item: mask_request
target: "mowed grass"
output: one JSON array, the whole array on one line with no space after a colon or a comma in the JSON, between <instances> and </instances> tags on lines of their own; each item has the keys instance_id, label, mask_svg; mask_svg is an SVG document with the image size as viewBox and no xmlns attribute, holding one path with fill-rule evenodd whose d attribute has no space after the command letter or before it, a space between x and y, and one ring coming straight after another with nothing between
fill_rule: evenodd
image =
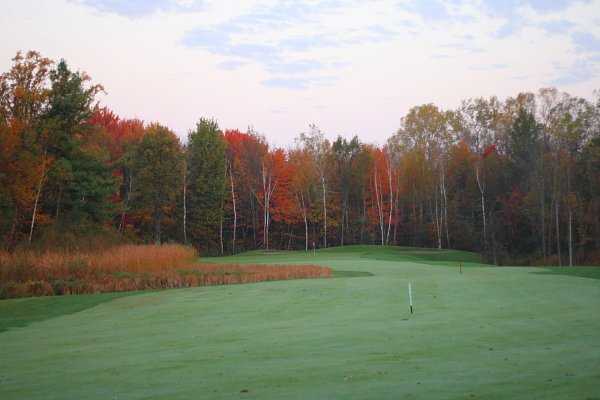
<instances>
[{"instance_id":1,"label":"mowed grass","mask_svg":"<svg viewBox=\"0 0 600 400\"><path fill-rule=\"evenodd\" d=\"M600 399L600 268L553 269L485 266L475 254L453 251L356 246L317 251L316 255L299 252L255 252L203 261L230 263L320 264L334 268L334 278L140 292L126 296L109 294L0 301L0 399L351 399ZM416 314L408 314L407 282L413 283ZM457 266L462 262L464 266L462 275Z\"/></svg>"}]
</instances>

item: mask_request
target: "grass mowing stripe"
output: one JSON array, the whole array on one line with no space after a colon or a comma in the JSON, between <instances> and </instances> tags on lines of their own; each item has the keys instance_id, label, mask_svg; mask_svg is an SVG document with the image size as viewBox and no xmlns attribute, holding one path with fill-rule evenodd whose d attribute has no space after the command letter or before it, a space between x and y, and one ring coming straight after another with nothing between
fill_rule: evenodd
<instances>
[{"instance_id":1,"label":"grass mowing stripe","mask_svg":"<svg viewBox=\"0 0 600 400\"><path fill-rule=\"evenodd\" d=\"M32 323L69 314L76 313L98 305L118 298L135 295L143 292L121 292L117 293L107 293L87 295L71 296L59 296L1 300L0 303L0 332L7 330L13 327L25 327Z\"/></svg>"}]
</instances>

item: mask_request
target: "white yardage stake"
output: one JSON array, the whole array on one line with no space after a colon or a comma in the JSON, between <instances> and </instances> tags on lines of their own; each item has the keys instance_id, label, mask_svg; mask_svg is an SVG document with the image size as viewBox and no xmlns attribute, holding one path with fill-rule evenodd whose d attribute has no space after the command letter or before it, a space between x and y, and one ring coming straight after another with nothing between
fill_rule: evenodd
<instances>
[{"instance_id":1,"label":"white yardage stake","mask_svg":"<svg viewBox=\"0 0 600 400\"><path fill-rule=\"evenodd\" d=\"M413 314L413 304L412 293L412 289L411 282L409 282L408 285L409 304L410 306L410 313Z\"/></svg>"}]
</instances>

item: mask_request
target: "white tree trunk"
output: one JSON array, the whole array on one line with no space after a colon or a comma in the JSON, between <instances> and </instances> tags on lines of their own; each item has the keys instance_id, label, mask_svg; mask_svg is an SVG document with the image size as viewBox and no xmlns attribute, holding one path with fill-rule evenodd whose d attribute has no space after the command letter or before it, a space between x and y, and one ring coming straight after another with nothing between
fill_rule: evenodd
<instances>
[{"instance_id":1,"label":"white tree trunk","mask_svg":"<svg viewBox=\"0 0 600 400\"><path fill-rule=\"evenodd\" d=\"M450 239L448 222L447 199L447 194L445 182L445 170L446 169L442 168L442 173L441 177L442 185L441 184L442 192L443 208L443 212L445 223L445 229L447 245L447 248L450 248Z\"/></svg>"},{"instance_id":2,"label":"white tree trunk","mask_svg":"<svg viewBox=\"0 0 600 400\"><path fill-rule=\"evenodd\" d=\"M323 206L323 210L324 218L323 216L324 228L324 248L327 248L327 217L326 196L326 187L324 173L325 172L321 171L322 194Z\"/></svg>"},{"instance_id":3,"label":"white tree trunk","mask_svg":"<svg viewBox=\"0 0 600 400\"><path fill-rule=\"evenodd\" d=\"M380 230L381 238L381 244L383 247L384 243L384 220L382 206L382 202L381 197L379 192L378 181L377 169L375 167L374 172L374 183L376 196L376 200L378 212Z\"/></svg>"},{"instance_id":4,"label":"white tree trunk","mask_svg":"<svg viewBox=\"0 0 600 400\"><path fill-rule=\"evenodd\" d=\"M434 195L435 217L435 223L438 245L438 249L442 249L441 240L441 234L440 217L440 213L438 205L438 199L437 190L434 190Z\"/></svg>"},{"instance_id":5,"label":"white tree trunk","mask_svg":"<svg viewBox=\"0 0 600 400\"><path fill-rule=\"evenodd\" d=\"M556 241L557 251L559 266L562 266L561 248L560 243L560 232L559 211L559 203L558 196L555 196L555 217Z\"/></svg>"},{"instance_id":6,"label":"white tree trunk","mask_svg":"<svg viewBox=\"0 0 600 400\"><path fill-rule=\"evenodd\" d=\"M569 247L568 245L569 253L569 266L572 267L573 265L573 246L572 225L572 211L570 205L568 211L568 215L569 227L568 225L569 231Z\"/></svg>"},{"instance_id":7,"label":"white tree trunk","mask_svg":"<svg viewBox=\"0 0 600 400\"><path fill-rule=\"evenodd\" d=\"M389 212L387 232L386 239L386 244L389 244L389 241L391 229L392 217L394 206L393 194L394 194L393 190L392 181L392 169L391 162L388 161L388 180L390 196L389 201L390 202L389 207Z\"/></svg>"},{"instance_id":8,"label":"white tree trunk","mask_svg":"<svg viewBox=\"0 0 600 400\"><path fill-rule=\"evenodd\" d=\"M263 194L264 195L263 204L263 244L268 251L268 217L267 219L268 214L269 202L268 196L267 181L266 171L265 166L263 161L262 170Z\"/></svg>"},{"instance_id":9,"label":"white tree trunk","mask_svg":"<svg viewBox=\"0 0 600 400\"><path fill-rule=\"evenodd\" d=\"M485 250L487 247L487 232L486 221L485 198L485 187L480 178L479 166L476 165L475 170L476 181L480 192L481 200L481 205L483 225L483 249Z\"/></svg>"},{"instance_id":10,"label":"white tree trunk","mask_svg":"<svg viewBox=\"0 0 600 400\"><path fill-rule=\"evenodd\" d=\"M34 203L34 207L32 216L29 235L28 242L31 243L32 241L36 218L38 205L42 190L44 181L46 176L46 160L47 150L45 150L44 155L42 161L42 172L38 186Z\"/></svg>"},{"instance_id":11,"label":"white tree trunk","mask_svg":"<svg viewBox=\"0 0 600 400\"><path fill-rule=\"evenodd\" d=\"M305 230L305 251L308 252L308 245L309 247L308 240L309 242L308 233L308 229L307 214L304 200L303 193L301 190L300 194L301 198L301 204L304 222Z\"/></svg>"},{"instance_id":12,"label":"white tree trunk","mask_svg":"<svg viewBox=\"0 0 600 400\"><path fill-rule=\"evenodd\" d=\"M273 193L276 188L277 184L272 182L272 176L271 172L266 170L264 163L262 169L263 185L263 190L264 198L263 202L264 214L264 227L263 238L265 247L268 251L269 247L269 238L270 216L270 200Z\"/></svg>"},{"instance_id":13,"label":"white tree trunk","mask_svg":"<svg viewBox=\"0 0 600 400\"><path fill-rule=\"evenodd\" d=\"M186 245L188 241L187 238L187 203L186 205L187 199L187 163L184 163L183 186L183 230L184 242Z\"/></svg>"},{"instance_id":14,"label":"white tree trunk","mask_svg":"<svg viewBox=\"0 0 600 400\"><path fill-rule=\"evenodd\" d=\"M573 234L572 230L573 220L572 210L571 191L571 161L570 159L567 165L567 190L568 196L567 200L568 216L568 240L569 262L569 266L572 267L573 265Z\"/></svg>"},{"instance_id":15,"label":"white tree trunk","mask_svg":"<svg viewBox=\"0 0 600 400\"><path fill-rule=\"evenodd\" d=\"M234 183L232 167L230 163L229 169L231 192L233 209L234 217L233 236L232 245L232 253L235 254L236 250L236 244L237 222L237 214L236 203Z\"/></svg>"},{"instance_id":16,"label":"white tree trunk","mask_svg":"<svg viewBox=\"0 0 600 400\"><path fill-rule=\"evenodd\" d=\"M219 235L220 233L220 254L222 255L224 254L224 250L223 231L223 213L221 213L219 231L220 229Z\"/></svg>"},{"instance_id":17,"label":"white tree trunk","mask_svg":"<svg viewBox=\"0 0 600 400\"><path fill-rule=\"evenodd\" d=\"M344 234L345 222L345 218L346 214L345 213L346 203L344 199L342 206L341 219L341 235L340 244L342 248L344 245Z\"/></svg>"}]
</instances>

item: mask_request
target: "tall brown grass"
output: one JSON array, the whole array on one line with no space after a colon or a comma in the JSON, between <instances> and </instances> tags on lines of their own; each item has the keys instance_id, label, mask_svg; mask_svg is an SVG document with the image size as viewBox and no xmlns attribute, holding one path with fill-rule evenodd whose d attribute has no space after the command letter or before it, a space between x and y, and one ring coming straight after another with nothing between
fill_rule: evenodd
<instances>
[{"instance_id":1,"label":"tall brown grass","mask_svg":"<svg viewBox=\"0 0 600 400\"><path fill-rule=\"evenodd\" d=\"M0 298L78 294L213 285L248 283L277 280L330 277L331 269L312 265L246 265L224 264L203 264L196 262L198 256L193 248L179 245L125 245L98 252L79 253L55 252L37 253L24 251L12 253L0 252Z\"/></svg>"}]
</instances>

